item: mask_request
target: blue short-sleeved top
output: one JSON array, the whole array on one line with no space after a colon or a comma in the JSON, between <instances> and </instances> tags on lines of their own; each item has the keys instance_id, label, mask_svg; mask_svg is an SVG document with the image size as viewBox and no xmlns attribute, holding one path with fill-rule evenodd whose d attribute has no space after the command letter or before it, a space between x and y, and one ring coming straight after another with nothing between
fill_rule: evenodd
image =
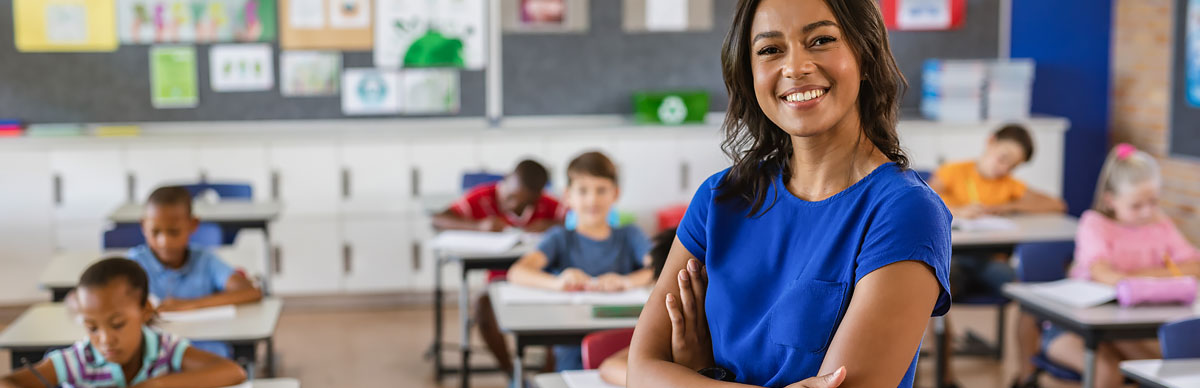
<instances>
[{"instance_id":1,"label":"blue short-sleeved top","mask_svg":"<svg viewBox=\"0 0 1200 388\"><path fill-rule=\"evenodd\" d=\"M691 254L705 262L710 280L705 303L716 363L733 372L741 383L770 387L782 387L816 375L845 312L857 280L877 269L899 261L912 260L931 265L942 288L932 315L942 315L949 309L948 272L951 249L950 227L951 215L937 195L913 172L888 162L838 194L817 202L801 200L787 191L780 173L768 189L763 213L748 218L749 206L742 200L716 201L717 189L729 170L715 174L704 183L693 198L678 231L678 238ZM917 353L900 386L912 386Z\"/></svg>"},{"instance_id":2,"label":"blue short-sleeved top","mask_svg":"<svg viewBox=\"0 0 1200 388\"><path fill-rule=\"evenodd\" d=\"M178 269L166 268L147 245L143 244L133 248L128 253L128 257L141 265L149 277L150 293L161 300L169 298L182 299L194 299L206 297L224 291L228 280L235 272L234 268L225 263L209 250L196 246L188 246L188 258L182 267Z\"/></svg>"},{"instance_id":3,"label":"blue short-sleeved top","mask_svg":"<svg viewBox=\"0 0 1200 388\"><path fill-rule=\"evenodd\" d=\"M626 226L614 228L607 239L598 241L559 226L548 231L537 249L547 257L547 266L542 270L556 275L568 268L577 268L591 276L597 276L609 273L624 275L643 268L643 259L650 249L650 242L637 226Z\"/></svg>"}]
</instances>

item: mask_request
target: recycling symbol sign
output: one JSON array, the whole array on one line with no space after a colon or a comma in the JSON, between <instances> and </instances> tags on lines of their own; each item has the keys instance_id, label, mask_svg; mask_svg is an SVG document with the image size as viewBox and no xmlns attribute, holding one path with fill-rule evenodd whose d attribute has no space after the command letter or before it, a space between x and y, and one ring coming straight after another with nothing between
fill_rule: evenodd
<instances>
[{"instance_id":1,"label":"recycling symbol sign","mask_svg":"<svg viewBox=\"0 0 1200 388\"><path fill-rule=\"evenodd\" d=\"M679 96L675 95L671 95L664 98L658 109L658 117L661 122L667 124L682 124L688 115L688 109L683 99Z\"/></svg>"}]
</instances>

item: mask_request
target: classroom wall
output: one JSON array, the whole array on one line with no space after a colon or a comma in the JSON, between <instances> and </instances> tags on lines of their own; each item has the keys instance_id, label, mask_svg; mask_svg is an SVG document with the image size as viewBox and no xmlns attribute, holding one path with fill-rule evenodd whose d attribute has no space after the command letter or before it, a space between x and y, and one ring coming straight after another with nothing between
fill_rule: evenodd
<instances>
[{"instance_id":1,"label":"classroom wall","mask_svg":"<svg viewBox=\"0 0 1200 388\"><path fill-rule=\"evenodd\" d=\"M1069 206L1070 213L1078 215L1091 206L1097 175L1108 147L1109 123L1109 70L1112 0L1012 0L1011 58L1033 58L1037 64L1032 102L1032 112L1067 117L1072 127L1066 132L1063 195Z\"/></svg>"},{"instance_id":2,"label":"classroom wall","mask_svg":"<svg viewBox=\"0 0 1200 388\"><path fill-rule=\"evenodd\" d=\"M1175 0L1116 0L1113 25L1112 64L1112 143L1128 142L1159 157L1162 164L1164 176L1164 191L1162 197L1162 206L1193 243L1200 243L1200 213L1197 208L1200 204L1200 160L1168 157L1170 86L1170 69L1172 50L1174 12L1184 12L1174 9Z\"/></svg>"}]
</instances>

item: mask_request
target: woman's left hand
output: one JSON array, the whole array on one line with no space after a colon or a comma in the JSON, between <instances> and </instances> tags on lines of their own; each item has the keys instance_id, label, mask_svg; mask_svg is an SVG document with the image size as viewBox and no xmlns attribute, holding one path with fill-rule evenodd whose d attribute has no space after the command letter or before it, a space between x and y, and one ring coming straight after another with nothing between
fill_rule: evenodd
<instances>
[{"instance_id":1,"label":"woman's left hand","mask_svg":"<svg viewBox=\"0 0 1200 388\"><path fill-rule=\"evenodd\" d=\"M680 296L677 301L672 294L666 294L666 307L672 325L671 336L672 357L674 362L696 371L715 365L712 349L712 344L705 312L704 305L708 279L706 270L698 260L692 259L687 262L686 268L680 271L677 278Z\"/></svg>"}]
</instances>

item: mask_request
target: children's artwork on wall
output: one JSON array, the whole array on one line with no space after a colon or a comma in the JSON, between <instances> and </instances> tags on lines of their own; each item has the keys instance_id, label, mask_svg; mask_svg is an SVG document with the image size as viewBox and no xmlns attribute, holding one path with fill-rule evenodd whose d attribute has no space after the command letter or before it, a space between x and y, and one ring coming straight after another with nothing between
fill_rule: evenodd
<instances>
[{"instance_id":1,"label":"children's artwork on wall","mask_svg":"<svg viewBox=\"0 0 1200 388\"><path fill-rule=\"evenodd\" d=\"M327 0L329 3L329 22L331 28L340 29L353 29L366 28L370 27L370 0Z\"/></svg>"},{"instance_id":2,"label":"children's artwork on wall","mask_svg":"<svg viewBox=\"0 0 1200 388\"><path fill-rule=\"evenodd\" d=\"M342 64L340 52L308 51L284 51L281 56L281 70L280 79L282 95L286 97L319 96L326 96L337 95L340 89L340 77Z\"/></svg>"},{"instance_id":3,"label":"children's artwork on wall","mask_svg":"<svg viewBox=\"0 0 1200 388\"><path fill-rule=\"evenodd\" d=\"M209 56L210 64L210 78L211 88L217 92L252 91L270 90L274 85L273 54L271 46L267 44L226 44L215 45L211 48Z\"/></svg>"},{"instance_id":4,"label":"children's artwork on wall","mask_svg":"<svg viewBox=\"0 0 1200 388\"><path fill-rule=\"evenodd\" d=\"M197 72L195 47L189 46L155 46L150 51L151 103L156 108L188 108L195 107L198 103Z\"/></svg>"},{"instance_id":5,"label":"children's artwork on wall","mask_svg":"<svg viewBox=\"0 0 1200 388\"><path fill-rule=\"evenodd\" d=\"M589 10L590 6L588 0L499 0L499 11L501 15L501 29L506 33L538 34L543 33L580 33L587 32L589 28Z\"/></svg>"},{"instance_id":6,"label":"children's artwork on wall","mask_svg":"<svg viewBox=\"0 0 1200 388\"><path fill-rule=\"evenodd\" d=\"M900 30L914 30L919 31L955 29L961 27L965 19L966 7L966 0L881 0L880 7L886 25L889 29Z\"/></svg>"},{"instance_id":7,"label":"children's artwork on wall","mask_svg":"<svg viewBox=\"0 0 1200 388\"><path fill-rule=\"evenodd\" d=\"M280 21L279 41L282 50L320 50L369 51L374 48L374 31L372 27L372 0L278 0L282 17Z\"/></svg>"},{"instance_id":8,"label":"children's artwork on wall","mask_svg":"<svg viewBox=\"0 0 1200 388\"><path fill-rule=\"evenodd\" d=\"M452 69L407 69L402 71L401 78L401 90L402 112L408 114L438 114L457 113L459 109L460 93L459 71Z\"/></svg>"},{"instance_id":9,"label":"children's artwork on wall","mask_svg":"<svg viewBox=\"0 0 1200 388\"><path fill-rule=\"evenodd\" d=\"M23 52L92 52L115 51L118 46L115 27L114 0L14 0L13 5L14 38L17 50Z\"/></svg>"},{"instance_id":10,"label":"children's artwork on wall","mask_svg":"<svg viewBox=\"0 0 1200 388\"><path fill-rule=\"evenodd\" d=\"M437 67L481 69L486 65L486 25L484 0L378 0L376 4L375 35L375 66L383 68L420 68Z\"/></svg>"},{"instance_id":11,"label":"children's artwork on wall","mask_svg":"<svg viewBox=\"0 0 1200 388\"><path fill-rule=\"evenodd\" d=\"M287 0L287 17L283 20L284 24L296 29L324 29L326 24L325 9L325 0Z\"/></svg>"},{"instance_id":12,"label":"children's artwork on wall","mask_svg":"<svg viewBox=\"0 0 1200 388\"><path fill-rule=\"evenodd\" d=\"M648 31L685 31L688 27L688 14L689 4L688 0L646 0L645 26Z\"/></svg>"},{"instance_id":13,"label":"children's artwork on wall","mask_svg":"<svg viewBox=\"0 0 1200 388\"><path fill-rule=\"evenodd\" d=\"M1186 18L1186 49L1185 51L1186 97L1187 102L1194 107L1200 107L1200 0L1188 0Z\"/></svg>"},{"instance_id":14,"label":"children's artwork on wall","mask_svg":"<svg viewBox=\"0 0 1200 388\"><path fill-rule=\"evenodd\" d=\"M119 35L121 42L129 44L171 43L267 42L276 39L276 0L118 0L117 9Z\"/></svg>"},{"instance_id":15,"label":"children's artwork on wall","mask_svg":"<svg viewBox=\"0 0 1200 388\"><path fill-rule=\"evenodd\" d=\"M360 69L348 69L343 73L342 86L342 110L345 115L381 115L398 114L401 110L401 103L398 88L400 75L395 71L367 68Z\"/></svg>"},{"instance_id":16,"label":"children's artwork on wall","mask_svg":"<svg viewBox=\"0 0 1200 388\"><path fill-rule=\"evenodd\" d=\"M524 24L533 25L552 24L550 25L562 24L565 19L567 12L567 7L566 0L520 0L520 9L519 11L520 19Z\"/></svg>"}]
</instances>

